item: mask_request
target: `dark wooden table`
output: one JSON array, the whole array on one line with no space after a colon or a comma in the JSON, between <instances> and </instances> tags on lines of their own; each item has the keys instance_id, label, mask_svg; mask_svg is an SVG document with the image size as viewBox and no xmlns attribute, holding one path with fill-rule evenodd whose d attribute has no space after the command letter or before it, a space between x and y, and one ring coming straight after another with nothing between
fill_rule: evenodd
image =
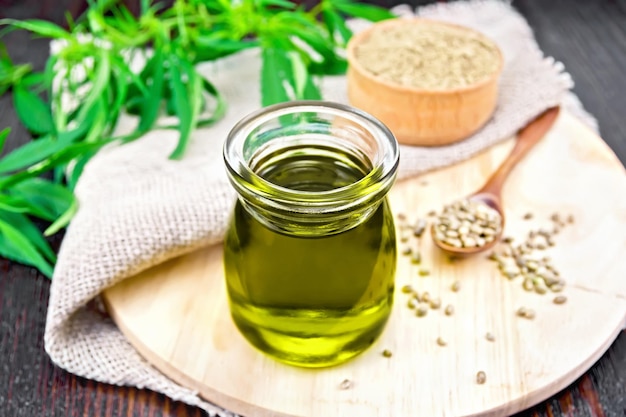
<instances>
[{"instance_id":1,"label":"dark wooden table","mask_svg":"<svg viewBox=\"0 0 626 417\"><path fill-rule=\"evenodd\" d=\"M50 282L33 269L0 259L0 417L141 416L202 416L198 410L149 391L117 387L86 380L69 374L53 366L43 349L43 336ZM529 21L543 50L564 63L576 83L575 90L584 104L599 120L603 137L622 162L626 162L626 2L615 0L514 0L514 4ZM626 332L622 332L606 354L583 376L569 387L548 400L516 416L589 416L626 417ZM23 18L44 16L60 21L64 9L69 6L76 7L77 0L0 0L0 15ZM31 40L23 34L15 33L5 39L16 61L28 61L41 65L47 54L47 43L42 40ZM18 125L9 96L0 99L0 127L12 126L13 131L5 152L28 140L28 134ZM392 5L395 1L378 1L379 5ZM61 237L56 237L53 243L58 246Z\"/></svg>"}]
</instances>

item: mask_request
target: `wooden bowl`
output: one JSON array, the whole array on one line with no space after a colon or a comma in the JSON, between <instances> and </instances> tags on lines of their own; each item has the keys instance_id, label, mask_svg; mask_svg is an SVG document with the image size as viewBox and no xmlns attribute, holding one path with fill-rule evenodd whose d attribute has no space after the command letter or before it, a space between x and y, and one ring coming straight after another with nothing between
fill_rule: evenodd
<instances>
[{"instance_id":1,"label":"wooden bowl","mask_svg":"<svg viewBox=\"0 0 626 417\"><path fill-rule=\"evenodd\" d=\"M348 45L347 56L349 65L347 75L348 97L351 104L375 116L389 127L401 144L434 146L448 144L462 140L478 130L489 120L497 104L498 88L498 81L503 65L502 53L494 42L480 33L465 27L424 19L392 19L375 24L352 38ZM448 33L452 36L467 37L493 50L493 63L489 65L490 69L475 82L465 82L464 86L448 88L444 87L428 88L405 85L392 81L364 67L358 56L372 36L390 30L399 30L407 34L407 30L432 31L436 37L438 33ZM383 48L395 48L391 42ZM407 65L407 71L411 71L411 65ZM473 58L466 58L470 64ZM486 55L490 61L492 55ZM438 82L435 78L431 84Z\"/></svg>"}]
</instances>

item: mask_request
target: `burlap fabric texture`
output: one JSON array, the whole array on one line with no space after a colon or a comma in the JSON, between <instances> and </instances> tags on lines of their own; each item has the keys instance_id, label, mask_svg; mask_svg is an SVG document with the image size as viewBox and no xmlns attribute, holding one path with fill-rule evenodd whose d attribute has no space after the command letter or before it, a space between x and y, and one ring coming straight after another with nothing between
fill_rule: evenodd
<instances>
[{"instance_id":1,"label":"burlap fabric texture","mask_svg":"<svg viewBox=\"0 0 626 417\"><path fill-rule=\"evenodd\" d=\"M45 336L45 349L55 364L71 373L106 383L147 388L184 402L201 407L211 415L228 416L232 414L200 399L196 393L174 383L148 364L127 341L110 319L87 306L103 289L154 265L221 239L235 196L227 182L221 155L221 147L230 128L243 116L259 107L259 51L252 51L201 67L203 73L214 82L227 99L229 107L226 117L213 127L196 131L185 158L180 161L167 160L176 143L176 131L154 131L134 143L105 149L88 164L76 190L81 207L68 229L61 247L51 289ZM495 40L502 49L506 63L501 77L498 107L491 121L479 132L458 144L436 148L402 147L400 177L404 178L463 160L488 147L511 136L523 125L548 107L561 103L593 125L593 120L584 113L576 99L568 92L573 83L561 64L542 55L525 20L506 1L476 1L440 3L417 10L418 15L468 26L479 30ZM322 81L325 99L347 103L345 77L330 77ZM120 122L120 131L134 127L134 120L127 118ZM406 7L396 9L400 15L409 15L413 12ZM367 23L351 22L357 31Z\"/></svg>"}]
</instances>

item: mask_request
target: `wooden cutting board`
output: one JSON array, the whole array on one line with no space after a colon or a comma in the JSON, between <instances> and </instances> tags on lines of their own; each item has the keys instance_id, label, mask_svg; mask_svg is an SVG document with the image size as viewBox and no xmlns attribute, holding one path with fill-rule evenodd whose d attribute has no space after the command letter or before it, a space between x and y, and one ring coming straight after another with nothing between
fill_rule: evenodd
<instances>
[{"instance_id":1,"label":"wooden cutting board","mask_svg":"<svg viewBox=\"0 0 626 417\"><path fill-rule=\"evenodd\" d=\"M554 127L513 172L506 183L503 197L507 216L506 235L522 240L527 231L550 224L550 214L574 215L575 222L558 233L555 246L546 251L568 283L563 294L569 299L565 305L553 304L554 294L541 295L524 291L519 280L507 281L484 255L452 262L433 247L428 235L421 243L423 259L421 268L400 255L398 262L396 300L392 316L382 336L369 350L344 365L322 370L299 369L278 363L253 349L240 335L229 317L221 260L222 246L208 247L159 265L106 291L104 296L112 317L137 350L157 368L176 381L199 392L207 400L248 417L289 416L293 417L507 416L550 397L579 377L605 352L626 322L626 178L622 165L602 140L566 112ZM512 148L512 139L466 162L395 184L390 196L393 211L415 219L477 189ZM406 305L407 296L399 290L405 283L455 306L455 314L447 317L440 308L419 319ZM515 312L520 305L536 310L534 321L517 317ZM476 384L477 371L484 371L488 380L483 385ZM462 283L459 292L451 292L450 286L457 279ZM380 355L385 348L394 353L390 359ZM417 270L427 268L431 274L422 278ZM438 336L448 343L444 347L435 343ZM487 331L495 335L495 341L486 341ZM535 215L530 221L522 218L528 211ZM347 378L349 387L341 385Z\"/></svg>"}]
</instances>

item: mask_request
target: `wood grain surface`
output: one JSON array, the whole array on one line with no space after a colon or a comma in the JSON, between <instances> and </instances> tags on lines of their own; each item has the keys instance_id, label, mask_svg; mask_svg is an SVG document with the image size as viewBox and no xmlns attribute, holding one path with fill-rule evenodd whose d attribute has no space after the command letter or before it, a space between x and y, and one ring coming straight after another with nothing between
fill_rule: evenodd
<instances>
[{"instance_id":1,"label":"wood grain surface","mask_svg":"<svg viewBox=\"0 0 626 417\"><path fill-rule=\"evenodd\" d=\"M85 416L97 417L138 416L170 417L175 416L199 417L203 415L198 409L175 402L163 396L148 391L102 384L68 374L53 365L43 351L43 333L50 281L32 269L0 259L0 416L17 417L48 416L52 417ZM602 129L602 136L623 163L626 159L626 125L623 118L626 107L626 76L626 2L622 0L514 0L513 4L529 22L544 52L563 62L577 84L574 89L588 110L596 116ZM626 417L626 333L622 332L612 346L591 370L555 396L531 409L516 415L516 417ZM63 10L79 0L0 0L0 17L50 17L61 20ZM12 33L4 41L18 62L34 62L40 68L47 54L47 43L42 40L32 40L20 33ZM29 137L17 121L9 96L0 98L0 127L13 126L13 132L6 144L4 153L27 141ZM379 4L392 7L398 0L378 0ZM55 236L53 243L57 248L62 236ZM430 2L419 0L408 3L421 4Z\"/></svg>"},{"instance_id":2,"label":"wood grain surface","mask_svg":"<svg viewBox=\"0 0 626 417\"><path fill-rule=\"evenodd\" d=\"M110 314L134 346L155 366L180 383L200 392L206 399L245 416L274 417L337 417L346 416L373 417L414 415L435 416L507 416L547 398L573 382L604 354L626 323L626 217L626 171L605 143L577 120L565 113L541 142L520 162L504 186L503 205L507 218L506 235L522 242L529 230L551 229L550 214L573 215L575 222L556 235L556 246L534 256L550 256L567 282L564 293L569 301L560 307L551 302L555 294L540 295L522 290L520 279L509 282L484 254L452 262L430 241L428 232L419 244L423 262L418 267L402 256L398 259L394 311L383 335L367 352L341 366L313 371L283 365L254 350L241 336L230 319L223 272L221 244L206 248L155 267L106 290L104 295ZM480 187L509 152L513 141L507 141L465 162L395 184L390 193L391 210L408 216L411 222L441 208L442 203L464 197ZM454 306L456 314L446 317L440 308L419 319L406 305L407 297L400 289L406 284ZM514 312L523 305L538 312L535 320L520 319ZM488 376L486 385L475 384L476 373L482 369ZM355 384L348 390L339 389L339 385L346 377ZM458 280L462 288L456 293L449 289L452 283ZM392 359L382 358L384 348L393 351ZM487 331L495 334L495 342L484 340ZM431 272L428 277L420 277L418 271L425 268ZM444 348L435 342L440 336L448 343ZM533 221L522 219L526 212L534 213Z\"/></svg>"}]
</instances>

